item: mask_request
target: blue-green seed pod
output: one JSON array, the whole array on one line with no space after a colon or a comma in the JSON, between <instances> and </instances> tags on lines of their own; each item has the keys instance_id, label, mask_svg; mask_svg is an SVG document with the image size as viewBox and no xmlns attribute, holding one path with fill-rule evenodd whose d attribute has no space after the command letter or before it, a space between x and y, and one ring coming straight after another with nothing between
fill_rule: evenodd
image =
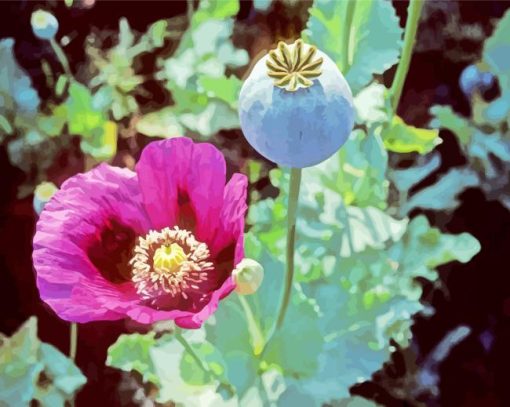
<instances>
[{"instance_id":1,"label":"blue-green seed pod","mask_svg":"<svg viewBox=\"0 0 510 407\"><path fill-rule=\"evenodd\" d=\"M240 93L239 104L239 113L242 130L249 143L263 156L279 165L300 168L312 166L323 161L335 153L346 141L353 127L355 115L351 90L335 63L325 53L298 40L290 45L280 42L276 50L272 50L257 63L243 85Z\"/></svg>"},{"instance_id":2,"label":"blue-green seed pod","mask_svg":"<svg viewBox=\"0 0 510 407\"><path fill-rule=\"evenodd\" d=\"M35 36L41 39L46 40L50 40L54 38L58 30L59 26L58 20L50 13L43 10L38 10L33 12L31 18L31 25Z\"/></svg>"}]
</instances>

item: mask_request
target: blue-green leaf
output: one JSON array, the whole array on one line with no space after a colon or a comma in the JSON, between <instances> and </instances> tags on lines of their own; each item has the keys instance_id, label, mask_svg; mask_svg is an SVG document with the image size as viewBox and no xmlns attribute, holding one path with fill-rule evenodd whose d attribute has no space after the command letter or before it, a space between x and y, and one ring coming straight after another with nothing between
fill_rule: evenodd
<instances>
[{"instance_id":1,"label":"blue-green leaf","mask_svg":"<svg viewBox=\"0 0 510 407\"><path fill-rule=\"evenodd\" d=\"M459 203L457 196L466 188L477 186L479 183L479 179L476 173L470 169L466 168L453 168L440 178L436 183L417 192L411 196L409 200L402 208L403 213L408 213L413 209L418 207L426 209L441 210L451 210L457 207Z\"/></svg>"},{"instance_id":2,"label":"blue-green leaf","mask_svg":"<svg viewBox=\"0 0 510 407\"><path fill-rule=\"evenodd\" d=\"M37 320L34 316L24 323L15 334L10 338L2 336L0 348L0 405L13 406L28 406L32 400L36 400L44 407L63 407L85 383L86 379L74 363L54 347L39 340L37 336ZM44 381L39 380L42 374L46 377Z\"/></svg>"},{"instance_id":3,"label":"blue-green leaf","mask_svg":"<svg viewBox=\"0 0 510 407\"><path fill-rule=\"evenodd\" d=\"M400 54L402 31L394 9L390 2L379 0L367 0L354 2L354 13L348 41L344 36L344 26L347 22L346 18L348 1L315 0L311 9L307 27L303 34L305 40L315 45L331 57L347 73L346 78L353 92L357 93L365 85L372 80L374 74L381 74L397 62ZM341 63L347 40L349 44L348 67L342 67Z\"/></svg>"},{"instance_id":4,"label":"blue-green leaf","mask_svg":"<svg viewBox=\"0 0 510 407\"><path fill-rule=\"evenodd\" d=\"M484 44L483 56L484 60L488 63L492 70L498 77L501 89L506 93L510 86L510 11L507 11L498 23L491 37Z\"/></svg>"}]
</instances>

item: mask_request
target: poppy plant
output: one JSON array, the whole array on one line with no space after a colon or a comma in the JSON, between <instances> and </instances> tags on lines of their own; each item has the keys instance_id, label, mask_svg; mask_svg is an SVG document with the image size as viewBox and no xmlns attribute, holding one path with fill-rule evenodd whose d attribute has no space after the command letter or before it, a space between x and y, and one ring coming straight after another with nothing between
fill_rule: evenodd
<instances>
[{"instance_id":1,"label":"poppy plant","mask_svg":"<svg viewBox=\"0 0 510 407\"><path fill-rule=\"evenodd\" d=\"M151 323L161 320L174 320L177 325L186 328L198 328L216 309L219 302L236 287L231 273L244 256L243 235L247 185L246 176L235 173L226 184L226 165L223 155L211 144L194 142L186 138L174 138L149 144L143 151L135 172L102 164L88 172L70 178L45 206L37 223L33 256L40 296L62 319L77 322L130 318L141 323Z\"/></svg>"}]
</instances>

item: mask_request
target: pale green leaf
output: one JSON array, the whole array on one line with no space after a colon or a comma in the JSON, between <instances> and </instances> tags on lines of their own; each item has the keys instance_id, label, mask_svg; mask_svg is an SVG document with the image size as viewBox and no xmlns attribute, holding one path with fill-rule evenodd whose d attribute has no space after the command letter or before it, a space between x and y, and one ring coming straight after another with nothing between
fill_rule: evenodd
<instances>
[{"instance_id":1,"label":"pale green leaf","mask_svg":"<svg viewBox=\"0 0 510 407\"><path fill-rule=\"evenodd\" d=\"M233 129L239 127L239 119L237 113L224 103L218 100L211 100L205 109L198 113L182 113L179 117L180 123L192 132L195 132L205 137L208 137L213 135L222 129Z\"/></svg>"},{"instance_id":2,"label":"pale green leaf","mask_svg":"<svg viewBox=\"0 0 510 407\"><path fill-rule=\"evenodd\" d=\"M388 115L386 107L386 99L387 89L384 85L374 82L359 92L354 99L354 105L357 115L356 122L360 124L371 125L377 123L382 123L388 121Z\"/></svg>"},{"instance_id":3,"label":"pale green leaf","mask_svg":"<svg viewBox=\"0 0 510 407\"><path fill-rule=\"evenodd\" d=\"M140 334L136 333L128 335L124 334L120 336L115 343L108 348L108 355L106 361L106 365L128 372L135 371L141 374L144 382L151 382L155 384L160 383L155 371L149 351L156 343L155 335L154 331L147 334Z\"/></svg>"}]
</instances>

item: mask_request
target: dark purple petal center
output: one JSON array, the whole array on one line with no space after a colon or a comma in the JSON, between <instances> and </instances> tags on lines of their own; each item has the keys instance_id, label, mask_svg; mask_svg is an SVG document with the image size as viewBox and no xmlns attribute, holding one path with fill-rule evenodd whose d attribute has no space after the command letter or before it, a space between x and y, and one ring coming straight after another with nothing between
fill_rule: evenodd
<instances>
[{"instance_id":1,"label":"dark purple petal center","mask_svg":"<svg viewBox=\"0 0 510 407\"><path fill-rule=\"evenodd\" d=\"M122 283L130 280L131 274L131 268L129 265L129 261L132 256L132 252L136 242L137 235L131 228L120 223L114 219L110 219L105 222L103 227L96 235L91 236L87 251L87 255L93 264L106 279L114 283Z\"/></svg>"}]
</instances>

